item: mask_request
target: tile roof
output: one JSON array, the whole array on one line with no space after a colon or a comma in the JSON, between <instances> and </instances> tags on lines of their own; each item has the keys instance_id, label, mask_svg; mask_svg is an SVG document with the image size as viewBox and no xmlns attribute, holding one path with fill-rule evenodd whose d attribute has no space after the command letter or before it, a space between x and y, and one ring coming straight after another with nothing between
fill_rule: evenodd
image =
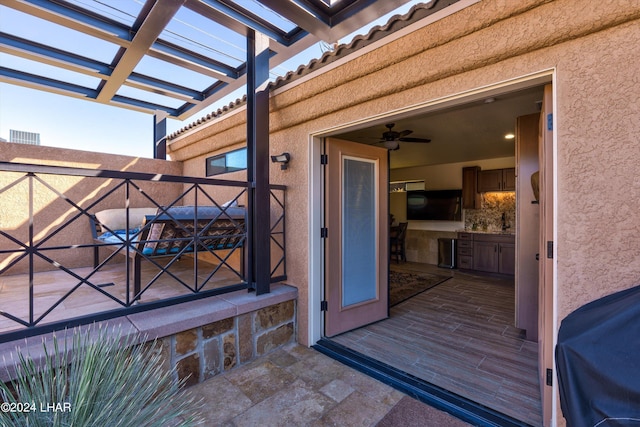
<instances>
[{"instance_id":1,"label":"tile roof","mask_svg":"<svg viewBox=\"0 0 640 427\"><path fill-rule=\"evenodd\" d=\"M428 3L420 3L415 5L406 13L402 15L395 15L388 20L386 24L374 26L366 35L357 35L347 44L339 44L332 50L324 52L320 58L311 60L308 64L299 66L295 71L289 71L283 76L278 77L275 81L269 83L267 90L271 91L289 84L357 51L394 33L458 1L459 0L435 0ZM167 136L168 140L174 139L183 134L201 125L228 113L246 104L246 95L209 114Z\"/></svg>"}]
</instances>

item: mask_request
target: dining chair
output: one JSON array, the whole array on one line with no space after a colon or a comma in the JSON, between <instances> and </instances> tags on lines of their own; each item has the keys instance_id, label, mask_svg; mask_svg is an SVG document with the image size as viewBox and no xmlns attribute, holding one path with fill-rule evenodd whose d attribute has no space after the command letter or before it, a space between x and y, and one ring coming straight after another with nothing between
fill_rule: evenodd
<instances>
[{"instance_id":1,"label":"dining chair","mask_svg":"<svg viewBox=\"0 0 640 427\"><path fill-rule=\"evenodd\" d=\"M395 257L395 261L398 263L401 261L406 262L406 258L405 241L408 224L408 222L401 222L398 226L395 235L390 236L390 257L393 258Z\"/></svg>"}]
</instances>

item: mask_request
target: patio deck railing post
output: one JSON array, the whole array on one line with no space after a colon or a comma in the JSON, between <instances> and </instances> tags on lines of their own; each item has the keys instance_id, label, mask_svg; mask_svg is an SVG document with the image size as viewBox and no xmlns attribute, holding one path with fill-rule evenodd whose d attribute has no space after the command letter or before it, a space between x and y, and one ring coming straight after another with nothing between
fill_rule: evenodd
<instances>
[{"instance_id":1,"label":"patio deck railing post","mask_svg":"<svg viewBox=\"0 0 640 427\"><path fill-rule=\"evenodd\" d=\"M30 173L28 181L29 190L28 213L28 251L29 273L29 325L33 325L35 320L34 315L34 250L33 252L34 244L34 186L33 182L34 178L34 174Z\"/></svg>"},{"instance_id":2,"label":"patio deck railing post","mask_svg":"<svg viewBox=\"0 0 640 427\"><path fill-rule=\"evenodd\" d=\"M270 199L269 176L269 99L266 87L269 76L269 40L267 36L251 30L247 36L247 154L248 158L247 177L249 184L249 204L248 208L249 222L252 231L249 237L251 241L249 248L249 262L251 266L248 271L253 274L249 278L258 295L270 292L271 261L270 252Z\"/></svg>"}]
</instances>

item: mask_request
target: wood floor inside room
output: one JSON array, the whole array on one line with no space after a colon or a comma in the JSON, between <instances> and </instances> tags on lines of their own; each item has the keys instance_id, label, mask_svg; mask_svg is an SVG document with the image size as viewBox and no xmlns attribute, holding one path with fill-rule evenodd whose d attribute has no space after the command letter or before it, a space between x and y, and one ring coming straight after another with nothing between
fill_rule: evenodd
<instances>
[{"instance_id":1,"label":"wood floor inside room","mask_svg":"<svg viewBox=\"0 0 640 427\"><path fill-rule=\"evenodd\" d=\"M457 394L534 426L542 425L541 407L537 366L537 343L523 340L523 331L514 327L514 280L468 274L417 263L391 264L392 269L411 272L426 272L452 276L452 278L391 308L390 318L331 338L336 342Z\"/></svg>"}]
</instances>

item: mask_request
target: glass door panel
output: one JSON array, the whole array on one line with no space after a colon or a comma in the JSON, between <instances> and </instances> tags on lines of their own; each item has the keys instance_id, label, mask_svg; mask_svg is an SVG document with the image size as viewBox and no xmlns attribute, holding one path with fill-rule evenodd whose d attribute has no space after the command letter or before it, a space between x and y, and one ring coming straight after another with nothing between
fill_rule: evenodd
<instances>
[{"instance_id":1,"label":"glass door panel","mask_svg":"<svg viewBox=\"0 0 640 427\"><path fill-rule=\"evenodd\" d=\"M377 260L376 253L377 239L376 196L377 192L376 183L375 162L347 157L343 159L343 193L342 213L343 221L342 236L343 244L342 261L343 265L342 274L342 303L343 307L377 298Z\"/></svg>"}]
</instances>

